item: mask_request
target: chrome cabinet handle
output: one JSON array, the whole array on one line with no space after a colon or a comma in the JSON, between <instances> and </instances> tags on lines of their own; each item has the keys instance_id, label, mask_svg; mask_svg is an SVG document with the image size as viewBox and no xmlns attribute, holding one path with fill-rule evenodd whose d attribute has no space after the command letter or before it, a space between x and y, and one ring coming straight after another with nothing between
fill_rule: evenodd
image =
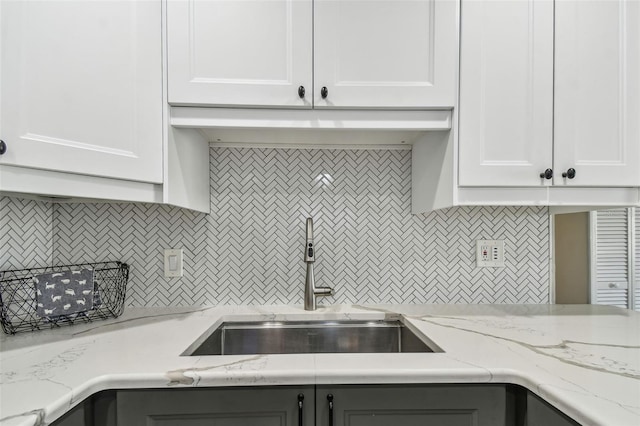
<instances>
[{"instance_id":1,"label":"chrome cabinet handle","mask_svg":"<svg viewBox=\"0 0 640 426\"><path fill-rule=\"evenodd\" d=\"M301 392L298 396L298 412L299 426L303 426L303 404L304 396Z\"/></svg>"},{"instance_id":2,"label":"chrome cabinet handle","mask_svg":"<svg viewBox=\"0 0 640 426\"><path fill-rule=\"evenodd\" d=\"M327 396L329 411L329 426L333 426L333 419L334 415L333 410L334 409L333 400L334 398L332 394L328 394Z\"/></svg>"}]
</instances>

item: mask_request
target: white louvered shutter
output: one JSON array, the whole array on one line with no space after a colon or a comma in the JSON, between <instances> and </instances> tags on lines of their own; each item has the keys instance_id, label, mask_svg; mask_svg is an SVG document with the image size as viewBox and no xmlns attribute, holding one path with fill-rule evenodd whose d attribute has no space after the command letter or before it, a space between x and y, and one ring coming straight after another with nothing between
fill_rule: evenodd
<instances>
[{"instance_id":1,"label":"white louvered shutter","mask_svg":"<svg viewBox=\"0 0 640 426\"><path fill-rule=\"evenodd\" d=\"M634 288L634 308L636 311L640 311L640 208L634 208L634 234L635 238L634 251L634 263L635 267Z\"/></svg>"},{"instance_id":2,"label":"white louvered shutter","mask_svg":"<svg viewBox=\"0 0 640 426\"><path fill-rule=\"evenodd\" d=\"M595 270L596 304L613 305L624 308L628 308L629 270L629 246L628 209L617 209L615 210L605 210L596 212Z\"/></svg>"}]
</instances>

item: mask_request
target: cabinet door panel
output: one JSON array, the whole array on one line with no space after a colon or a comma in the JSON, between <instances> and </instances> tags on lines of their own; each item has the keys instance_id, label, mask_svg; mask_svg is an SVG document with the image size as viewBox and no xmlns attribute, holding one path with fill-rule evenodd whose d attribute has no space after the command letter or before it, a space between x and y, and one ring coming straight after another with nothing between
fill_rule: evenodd
<instances>
[{"instance_id":1,"label":"cabinet door panel","mask_svg":"<svg viewBox=\"0 0 640 426\"><path fill-rule=\"evenodd\" d=\"M168 2L167 15L168 41L168 99L171 104L188 104L310 107L312 76L312 0L249 0L245 1L227 0L173 0ZM299 97L298 89L302 85L306 90L305 100Z\"/></svg>"},{"instance_id":2,"label":"cabinet door panel","mask_svg":"<svg viewBox=\"0 0 640 426\"><path fill-rule=\"evenodd\" d=\"M51 424L53 426L86 426L85 404L80 404L75 407L58 419Z\"/></svg>"},{"instance_id":3,"label":"cabinet door panel","mask_svg":"<svg viewBox=\"0 0 640 426\"><path fill-rule=\"evenodd\" d=\"M564 426L578 426L580 425L530 392L528 392L527 398L526 425Z\"/></svg>"},{"instance_id":4,"label":"cabinet door panel","mask_svg":"<svg viewBox=\"0 0 640 426\"><path fill-rule=\"evenodd\" d=\"M640 186L640 24L640 1L602 1L566 1L556 2L555 49L555 110L554 161L557 172L554 180L556 184L599 186ZM574 179L562 179L561 172L573 167L577 171Z\"/></svg>"},{"instance_id":5,"label":"cabinet door panel","mask_svg":"<svg viewBox=\"0 0 640 426\"><path fill-rule=\"evenodd\" d=\"M473 425L476 414L475 410L437 410L373 410L364 412L359 410L344 410L344 425L355 426L387 426L395 424L405 426L423 426L427 425L442 426L468 426Z\"/></svg>"},{"instance_id":6,"label":"cabinet door panel","mask_svg":"<svg viewBox=\"0 0 640 426\"><path fill-rule=\"evenodd\" d=\"M274 411L266 413L248 413L244 414L232 413L225 413L193 415L186 414L178 415L157 415L149 416L145 425L150 426L243 426L249 425L256 426L282 426L286 425L286 411Z\"/></svg>"},{"instance_id":7,"label":"cabinet door panel","mask_svg":"<svg viewBox=\"0 0 640 426\"><path fill-rule=\"evenodd\" d=\"M334 407L333 424L337 426L386 426L390 425L423 426L433 425L442 426L505 426L506 400L505 386L497 385L383 385L347 385L343 386L318 386L316 393L317 404L316 415L316 425L329 425L329 413L327 395L332 393Z\"/></svg>"},{"instance_id":8,"label":"cabinet door panel","mask_svg":"<svg viewBox=\"0 0 640 426\"><path fill-rule=\"evenodd\" d=\"M456 2L444 0L385 0L364 2L360 0L315 0L314 5L314 107L453 107L455 92L456 41ZM323 86L328 88L328 95L325 100L321 96L321 90Z\"/></svg>"},{"instance_id":9,"label":"cabinet door panel","mask_svg":"<svg viewBox=\"0 0 640 426\"><path fill-rule=\"evenodd\" d=\"M538 186L552 183L539 177L544 170L552 167L553 81L553 2L549 0L497 1L462 0L460 100L459 131L459 185L464 186Z\"/></svg>"},{"instance_id":10,"label":"cabinet door panel","mask_svg":"<svg viewBox=\"0 0 640 426\"><path fill-rule=\"evenodd\" d=\"M314 419L314 397L313 387L282 387L183 389L142 390L133 390L119 391L117 399L118 425L181 426L242 426L250 424L257 426L312 426ZM303 425L298 424L299 415L298 394L303 394Z\"/></svg>"},{"instance_id":11,"label":"cabinet door panel","mask_svg":"<svg viewBox=\"0 0 640 426\"><path fill-rule=\"evenodd\" d=\"M158 183L162 182L161 1L104 1L85 2L55 1L18 1L2 2L1 25L2 31L0 136L8 145L8 151L0 159L0 164Z\"/></svg>"}]
</instances>

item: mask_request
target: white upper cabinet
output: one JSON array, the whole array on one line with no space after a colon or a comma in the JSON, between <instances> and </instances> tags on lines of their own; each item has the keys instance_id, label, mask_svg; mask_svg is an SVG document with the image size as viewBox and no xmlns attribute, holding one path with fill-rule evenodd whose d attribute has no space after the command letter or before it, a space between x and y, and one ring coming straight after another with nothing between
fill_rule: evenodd
<instances>
[{"instance_id":1,"label":"white upper cabinet","mask_svg":"<svg viewBox=\"0 0 640 426\"><path fill-rule=\"evenodd\" d=\"M553 84L553 2L549 0L493 1L463 0L461 8L461 57L459 131L459 184L465 186L524 186L541 184L540 173L552 168Z\"/></svg>"},{"instance_id":2,"label":"white upper cabinet","mask_svg":"<svg viewBox=\"0 0 640 426\"><path fill-rule=\"evenodd\" d=\"M457 53L456 0L314 0L314 88L313 99L315 107L369 107L394 108L453 107L455 94Z\"/></svg>"},{"instance_id":3,"label":"white upper cabinet","mask_svg":"<svg viewBox=\"0 0 640 426\"><path fill-rule=\"evenodd\" d=\"M20 167L155 183L162 183L162 114L161 1L1 1L1 65L0 137L7 145L7 152L0 157L0 166Z\"/></svg>"},{"instance_id":4,"label":"white upper cabinet","mask_svg":"<svg viewBox=\"0 0 640 426\"><path fill-rule=\"evenodd\" d=\"M587 186L640 186L640 2L634 0L620 1L565 1L556 1L555 50L555 140L554 148L555 174L554 183ZM575 169L575 176L572 180L562 178L561 174L571 168Z\"/></svg>"},{"instance_id":5,"label":"white upper cabinet","mask_svg":"<svg viewBox=\"0 0 640 426\"><path fill-rule=\"evenodd\" d=\"M312 4L310 0L169 0L167 6L168 48L168 100L172 104L271 106L310 108L312 91Z\"/></svg>"},{"instance_id":6,"label":"white upper cabinet","mask_svg":"<svg viewBox=\"0 0 640 426\"><path fill-rule=\"evenodd\" d=\"M484 1L462 0L459 141L459 186L570 187L640 187L640 1L597 0L589 1L555 0Z\"/></svg>"},{"instance_id":7,"label":"white upper cabinet","mask_svg":"<svg viewBox=\"0 0 640 426\"><path fill-rule=\"evenodd\" d=\"M327 107L342 108L450 108L454 105L457 55L457 2L452 0L292 0L248 1L220 0L169 0L167 11L168 41L168 101L174 105L247 106L297 108Z\"/></svg>"}]
</instances>

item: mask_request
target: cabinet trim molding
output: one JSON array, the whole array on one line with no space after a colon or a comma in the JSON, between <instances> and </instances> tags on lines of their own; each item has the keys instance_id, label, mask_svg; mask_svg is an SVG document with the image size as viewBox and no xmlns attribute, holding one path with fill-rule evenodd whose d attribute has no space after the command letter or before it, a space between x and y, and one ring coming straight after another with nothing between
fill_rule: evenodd
<instances>
[{"instance_id":1,"label":"cabinet trim molding","mask_svg":"<svg viewBox=\"0 0 640 426\"><path fill-rule=\"evenodd\" d=\"M420 131L435 130L451 130L452 123L451 110L298 110L212 108L172 107L170 122L171 126L186 128L272 128L305 129L362 130L368 129L389 130L416 130Z\"/></svg>"}]
</instances>

